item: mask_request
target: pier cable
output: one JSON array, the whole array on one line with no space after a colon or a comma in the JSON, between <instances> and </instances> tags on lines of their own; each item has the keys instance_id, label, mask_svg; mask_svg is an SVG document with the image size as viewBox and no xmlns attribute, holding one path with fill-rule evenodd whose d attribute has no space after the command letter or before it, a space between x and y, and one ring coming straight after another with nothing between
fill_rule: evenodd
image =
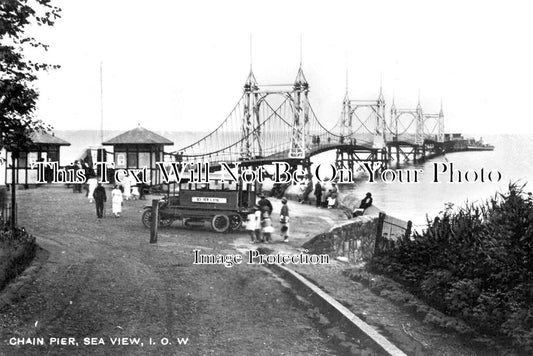
<instances>
[{"instance_id":1,"label":"pier cable","mask_svg":"<svg viewBox=\"0 0 533 356\"><path fill-rule=\"evenodd\" d=\"M318 119L311 105L309 105L310 112L312 113L312 117L320 126L325 132L334 136L338 138L343 137L345 136L337 135L335 133L331 132L326 128L322 124Z\"/></svg>"},{"instance_id":2,"label":"pier cable","mask_svg":"<svg viewBox=\"0 0 533 356\"><path fill-rule=\"evenodd\" d=\"M224 125L236 110L239 105L240 105L244 98L244 94L243 94L228 116L226 118L219 126L199 140L194 143L184 147L176 151L177 152L184 151L202 141L213 135L215 133Z\"/></svg>"},{"instance_id":3,"label":"pier cable","mask_svg":"<svg viewBox=\"0 0 533 356\"><path fill-rule=\"evenodd\" d=\"M228 123L228 119L233 115L236 115L236 111L234 107L234 109L228 118L215 130L194 143L187 146L180 150L181 151L195 147L199 147L203 143L207 145L207 138L213 138L220 143L220 135L225 139L222 140L225 144L222 149L215 150L211 151L206 147L203 151L216 152L220 152L226 149L235 147L235 144L240 143L246 138L247 138L251 135L248 135L242 139L235 138L236 141L228 141L231 137L231 133L237 133L237 130L231 130L223 135L222 136L221 130L222 126ZM288 127L292 126L276 112L280 109L274 110L269 103L265 101L267 107L263 106L262 107L263 112L266 112L269 107L279 119L280 118ZM272 114L270 114L268 118L264 120L257 128L253 130L250 134L258 135L259 132L264 125L262 125L271 118ZM206 155L206 153L205 153L195 155L195 154L182 155L188 157L198 157ZM264 130L272 134L271 138L274 139L274 135L273 130ZM287 99L285 99L283 103L279 106L282 106L286 103ZM265 114L259 117L264 117L267 115ZM235 120L231 120L232 123Z\"/></svg>"}]
</instances>

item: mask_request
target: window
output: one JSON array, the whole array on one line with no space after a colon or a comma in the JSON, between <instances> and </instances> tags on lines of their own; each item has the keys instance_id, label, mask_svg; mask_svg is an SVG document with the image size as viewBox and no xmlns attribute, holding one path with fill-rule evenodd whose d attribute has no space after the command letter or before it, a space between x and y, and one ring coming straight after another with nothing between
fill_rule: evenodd
<instances>
[{"instance_id":1,"label":"window","mask_svg":"<svg viewBox=\"0 0 533 356\"><path fill-rule=\"evenodd\" d=\"M137 152L135 151L129 151L127 155L127 160L128 168L138 168L138 159Z\"/></svg>"},{"instance_id":2,"label":"window","mask_svg":"<svg viewBox=\"0 0 533 356\"><path fill-rule=\"evenodd\" d=\"M29 152L27 156L27 162L29 167L31 167L31 164L37 162L38 160L38 153L36 152Z\"/></svg>"},{"instance_id":3,"label":"window","mask_svg":"<svg viewBox=\"0 0 533 356\"><path fill-rule=\"evenodd\" d=\"M139 152L139 168L143 168L145 167L152 168L150 165L150 153L148 152Z\"/></svg>"},{"instance_id":4,"label":"window","mask_svg":"<svg viewBox=\"0 0 533 356\"><path fill-rule=\"evenodd\" d=\"M17 168L25 168L27 165L27 153L25 152L21 152L19 155L18 164Z\"/></svg>"},{"instance_id":5,"label":"window","mask_svg":"<svg viewBox=\"0 0 533 356\"><path fill-rule=\"evenodd\" d=\"M115 152L115 162L116 168L126 168L126 152Z\"/></svg>"},{"instance_id":6,"label":"window","mask_svg":"<svg viewBox=\"0 0 533 356\"><path fill-rule=\"evenodd\" d=\"M48 151L48 157L50 160L51 161L59 161L59 147L51 147Z\"/></svg>"}]
</instances>

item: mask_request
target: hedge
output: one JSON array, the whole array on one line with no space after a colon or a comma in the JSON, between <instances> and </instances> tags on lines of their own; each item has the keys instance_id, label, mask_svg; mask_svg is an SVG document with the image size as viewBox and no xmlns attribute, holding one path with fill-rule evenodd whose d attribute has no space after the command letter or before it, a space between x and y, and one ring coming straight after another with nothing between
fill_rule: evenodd
<instances>
[{"instance_id":1,"label":"hedge","mask_svg":"<svg viewBox=\"0 0 533 356\"><path fill-rule=\"evenodd\" d=\"M468 205L455 210L451 205L432 221L428 221L426 230L411 237L398 240L387 250L374 257L369 265L370 271L384 274L403 284L414 294L445 314L460 318L478 331L497 337L502 336L510 338L513 342L529 352L533 352L533 202L524 193L524 186L510 184L507 192L498 194L480 205Z\"/></svg>"}]
</instances>

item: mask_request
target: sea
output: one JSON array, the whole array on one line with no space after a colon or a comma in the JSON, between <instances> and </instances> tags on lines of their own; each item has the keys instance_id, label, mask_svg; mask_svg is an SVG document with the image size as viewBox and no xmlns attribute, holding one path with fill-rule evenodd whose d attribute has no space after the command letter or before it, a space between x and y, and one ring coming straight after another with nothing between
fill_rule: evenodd
<instances>
[{"instance_id":1,"label":"sea","mask_svg":"<svg viewBox=\"0 0 533 356\"><path fill-rule=\"evenodd\" d=\"M402 170L404 178L407 171L420 170L418 182L383 181L379 175L374 182L369 182L368 176L363 174L351 184L343 184L340 188L344 195L353 196L353 201L362 199L367 192L372 193L374 205L388 214L405 221L411 220L416 228L422 228L426 223L428 218L432 219L445 209L447 203L459 207L468 204L481 204L497 194L507 192L510 183L525 184L524 192L533 191L533 134L506 135L508 134L483 136L483 141L495 146L494 151L464 152L449 153L419 164L407 163L398 167L393 163L390 168L398 175ZM100 131L85 130L81 131L56 130L54 134L72 144L61 150L61 164L65 165L79 158L86 148L99 146L102 138ZM176 151L204 136L206 132L155 131L174 142L174 146L168 146L164 149L168 152ZM317 165L327 166L335 161L335 152L327 152L312 158L314 171ZM104 131L104 141L121 133L120 131ZM435 164L440 173L445 165L449 171L438 175L438 182L434 182L435 178ZM479 135L468 135L479 139ZM487 176L491 172L492 182ZM454 171L450 177L452 166ZM477 172L478 180L474 179ZM386 178L392 178L390 173Z\"/></svg>"}]
</instances>

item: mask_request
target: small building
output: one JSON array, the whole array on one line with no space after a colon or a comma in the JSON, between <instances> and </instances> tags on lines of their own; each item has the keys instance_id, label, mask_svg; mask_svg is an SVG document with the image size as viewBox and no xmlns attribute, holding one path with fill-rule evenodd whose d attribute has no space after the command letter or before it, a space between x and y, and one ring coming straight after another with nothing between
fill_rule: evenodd
<instances>
[{"instance_id":1,"label":"small building","mask_svg":"<svg viewBox=\"0 0 533 356\"><path fill-rule=\"evenodd\" d=\"M464 138L462 134L460 133L445 133L444 136L444 140L446 141L450 141L463 140Z\"/></svg>"},{"instance_id":2,"label":"small building","mask_svg":"<svg viewBox=\"0 0 533 356\"><path fill-rule=\"evenodd\" d=\"M28 152L21 152L15 164L15 184L19 184L28 185L37 183L37 168L31 168L33 162L44 161L55 161L60 162L60 150L61 146L70 146L70 143L55 136L55 134L42 133L34 132L31 137L33 144ZM7 151L4 148L0 154L3 161L0 165L0 185L11 184L12 176L12 161L11 152Z\"/></svg>"},{"instance_id":3,"label":"small building","mask_svg":"<svg viewBox=\"0 0 533 356\"><path fill-rule=\"evenodd\" d=\"M155 163L164 161L164 145L173 145L173 142L153 132L139 126L102 143L104 145L113 147L115 168L134 169L141 169L147 166L150 184L159 184L161 181L160 172Z\"/></svg>"}]
</instances>

